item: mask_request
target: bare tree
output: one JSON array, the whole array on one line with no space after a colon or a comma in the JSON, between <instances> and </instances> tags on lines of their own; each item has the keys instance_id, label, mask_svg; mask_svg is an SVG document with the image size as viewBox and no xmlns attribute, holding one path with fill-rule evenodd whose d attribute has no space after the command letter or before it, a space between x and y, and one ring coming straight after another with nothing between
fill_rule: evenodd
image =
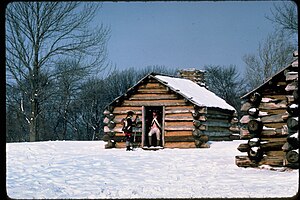
<instances>
[{"instance_id":1,"label":"bare tree","mask_svg":"<svg viewBox=\"0 0 300 200\"><path fill-rule=\"evenodd\" d=\"M99 9L98 5L94 3L62 2L12 2L7 6L6 13L6 61L7 77L9 84L17 84L30 101L30 110L24 113L29 126L30 137L30 141L34 141L37 139L38 127L38 119L41 112L41 96L44 95L44 89L51 80L56 78L56 74L53 70L57 61L64 57L72 57L73 59L81 61L84 67L89 68L96 66L100 69L104 69L103 65L106 55L106 50L105 45L108 38L109 29L103 26L91 29L89 24ZM29 88L24 86L24 82L29 83Z\"/></svg>"},{"instance_id":2,"label":"bare tree","mask_svg":"<svg viewBox=\"0 0 300 200\"><path fill-rule=\"evenodd\" d=\"M243 57L243 61L245 62L246 66L245 80L246 80L248 85L248 89L252 89L256 87L261 84L268 78L284 67L289 62L293 59L292 53L297 47L290 42L282 32L278 34L270 34L265 41L259 44L257 56L256 54L248 54Z\"/></svg>"},{"instance_id":3,"label":"bare tree","mask_svg":"<svg viewBox=\"0 0 300 200\"><path fill-rule=\"evenodd\" d=\"M206 84L207 84L209 90L210 90L220 97L224 99L227 103L231 105L238 111L240 110L240 98L239 98L246 90L244 80L241 79L239 74L235 65L223 66L218 66L210 65L205 67L206 74L205 75Z\"/></svg>"},{"instance_id":4,"label":"bare tree","mask_svg":"<svg viewBox=\"0 0 300 200\"><path fill-rule=\"evenodd\" d=\"M280 31L282 31L286 32L290 34L298 34L298 15L296 2L290 1L283 1L285 2L281 2L281 4L274 4L274 8L272 9L271 10L272 16L266 16L266 18L273 22Z\"/></svg>"}]
</instances>

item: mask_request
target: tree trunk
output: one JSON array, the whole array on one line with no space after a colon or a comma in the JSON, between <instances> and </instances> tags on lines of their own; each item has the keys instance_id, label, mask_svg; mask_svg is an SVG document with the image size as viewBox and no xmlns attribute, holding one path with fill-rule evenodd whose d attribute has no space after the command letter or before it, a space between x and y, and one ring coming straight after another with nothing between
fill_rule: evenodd
<instances>
[{"instance_id":1,"label":"tree trunk","mask_svg":"<svg viewBox=\"0 0 300 200\"><path fill-rule=\"evenodd\" d=\"M37 141L38 137L37 121L38 115L38 109L39 105L37 99L33 97L32 96L31 104L31 111L29 127L30 133L29 141L32 142ZM33 96L35 95L31 95Z\"/></svg>"}]
</instances>

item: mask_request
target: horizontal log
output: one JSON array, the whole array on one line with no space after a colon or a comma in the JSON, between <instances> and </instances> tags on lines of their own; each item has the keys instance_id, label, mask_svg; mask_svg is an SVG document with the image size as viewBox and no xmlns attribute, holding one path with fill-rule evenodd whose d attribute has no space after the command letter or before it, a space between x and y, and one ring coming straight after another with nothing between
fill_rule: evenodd
<instances>
[{"instance_id":1,"label":"horizontal log","mask_svg":"<svg viewBox=\"0 0 300 200\"><path fill-rule=\"evenodd\" d=\"M286 100L285 95L286 94L272 94L274 93L270 94L268 93L266 94L264 93L262 94L264 98L268 98L276 100L277 103L279 99L280 100L282 100L280 101Z\"/></svg>"},{"instance_id":2,"label":"horizontal log","mask_svg":"<svg viewBox=\"0 0 300 200\"><path fill-rule=\"evenodd\" d=\"M186 117L190 117L193 121L192 114L191 112L186 112L184 113L165 113L165 117L175 118Z\"/></svg>"},{"instance_id":3,"label":"horizontal log","mask_svg":"<svg viewBox=\"0 0 300 200\"><path fill-rule=\"evenodd\" d=\"M124 106L163 106L180 105L186 105L186 102L184 100L180 99L179 100L175 99L177 100L150 100L146 101L130 100L124 100L123 105Z\"/></svg>"},{"instance_id":4,"label":"horizontal log","mask_svg":"<svg viewBox=\"0 0 300 200\"><path fill-rule=\"evenodd\" d=\"M165 131L193 131L193 126L167 126L169 127L165 127Z\"/></svg>"},{"instance_id":5,"label":"horizontal log","mask_svg":"<svg viewBox=\"0 0 300 200\"><path fill-rule=\"evenodd\" d=\"M269 151L265 152L266 156L273 157L284 158L285 154L286 153L281 150L277 150L275 151Z\"/></svg>"},{"instance_id":6,"label":"horizontal log","mask_svg":"<svg viewBox=\"0 0 300 200\"><path fill-rule=\"evenodd\" d=\"M259 165L267 165L275 167L282 167L283 165L283 158L281 157L275 157L269 156L265 156L259 163Z\"/></svg>"},{"instance_id":7,"label":"horizontal log","mask_svg":"<svg viewBox=\"0 0 300 200\"><path fill-rule=\"evenodd\" d=\"M231 135L232 133L229 129L229 127L219 127L211 126L207 126L205 131L214 132L224 132L229 133L229 131Z\"/></svg>"},{"instance_id":8,"label":"horizontal log","mask_svg":"<svg viewBox=\"0 0 300 200\"><path fill-rule=\"evenodd\" d=\"M193 142L195 140L193 136L165 136L164 140L166 141L164 142Z\"/></svg>"},{"instance_id":9,"label":"horizontal log","mask_svg":"<svg viewBox=\"0 0 300 200\"><path fill-rule=\"evenodd\" d=\"M282 150L282 146L284 145L286 141L270 141L272 142L262 143L260 146L263 151L271 151L278 150L278 151Z\"/></svg>"},{"instance_id":10,"label":"horizontal log","mask_svg":"<svg viewBox=\"0 0 300 200\"><path fill-rule=\"evenodd\" d=\"M225 132L225 131L220 132L222 131L218 132L219 131L206 131L204 132L209 138L214 137L228 137L232 134L231 133L230 131Z\"/></svg>"},{"instance_id":11,"label":"horizontal log","mask_svg":"<svg viewBox=\"0 0 300 200\"><path fill-rule=\"evenodd\" d=\"M267 97L263 97L261 101L261 102L265 103L269 103L274 102L272 103L277 103L281 101L280 99Z\"/></svg>"},{"instance_id":12,"label":"horizontal log","mask_svg":"<svg viewBox=\"0 0 300 200\"><path fill-rule=\"evenodd\" d=\"M182 108L184 109L178 109L174 110L176 109L170 110L165 110L165 114L183 114L184 113L191 114L193 110L191 108L190 110L186 109Z\"/></svg>"},{"instance_id":13,"label":"horizontal log","mask_svg":"<svg viewBox=\"0 0 300 200\"><path fill-rule=\"evenodd\" d=\"M258 165L258 164L252 161L247 157L249 156L236 156L235 159L235 164L239 167L257 167Z\"/></svg>"},{"instance_id":14,"label":"horizontal log","mask_svg":"<svg viewBox=\"0 0 300 200\"><path fill-rule=\"evenodd\" d=\"M192 136L192 131L165 131L165 137L168 136Z\"/></svg>"},{"instance_id":15,"label":"horizontal log","mask_svg":"<svg viewBox=\"0 0 300 200\"><path fill-rule=\"evenodd\" d=\"M191 117L184 116L182 117L165 117L165 121L167 122L172 121L179 121L177 122L186 121L193 121L193 118Z\"/></svg>"},{"instance_id":16,"label":"horizontal log","mask_svg":"<svg viewBox=\"0 0 300 200\"><path fill-rule=\"evenodd\" d=\"M113 114L117 115L118 114L127 114L128 111L133 111L136 116L136 114L141 115L142 113L142 107L140 106L117 106L119 107L115 107L113 111Z\"/></svg>"},{"instance_id":17,"label":"horizontal log","mask_svg":"<svg viewBox=\"0 0 300 200\"><path fill-rule=\"evenodd\" d=\"M262 138L277 137L281 137L286 135L289 134L282 129L284 128L274 128L272 129L263 129L260 135L261 135Z\"/></svg>"},{"instance_id":18,"label":"horizontal log","mask_svg":"<svg viewBox=\"0 0 300 200\"><path fill-rule=\"evenodd\" d=\"M193 121L166 121L165 124L165 128L169 127L170 126L180 126L184 127L188 126L193 127Z\"/></svg>"},{"instance_id":19,"label":"horizontal log","mask_svg":"<svg viewBox=\"0 0 300 200\"><path fill-rule=\"evenodd\" d=\"M196 148L194 140L193 142L165 142L164 148Z\"/></svg>"},{"instance_id":20,"label":"horizontal log","mask_svg":"<svg viewBox=\"0 0 300 200\"><path fill-rule=\"evenodd\" d=\"M128 99L131 100L166 100L171 99L169 100L177 99L179 98L175 95L159 94L161 95L156 94L156 96L147 96L149 95L145 96L147 95L141 96L142 95L136 96L138 95L134 95Z\"/></svg>"},{"instance_id":21,"label":"horizontal log","mask_svg":"<svg viewBox=\"0 0 300 200\"><path fill-rule=\"evenodd\" d=\"M155 89L138 89L138 91L136 92L143 94L167 94L169 92L168 89L159 89L153 88Z\"/></svg>"},{"instance_id":22,"label":"horizontal log","mask_svg":"<svg viewBox=\"0 0 300 200\"><path fill-rule=\"evenodd\" d=\"M259 105L259 109L262 110L266 110L279 109L283 108L286 109L286 101L281 101L281 103L262 103Z\"/></svg>"},{"instance_id":23,"label":"horizontal log","mask_svg":"<svg viewBox=\"0 0 300 200\"><path fill-rule=\"evenodd\" d=\"M286 91L293 91L298 89L298 81L293 81L293 82L288 84L285 88Z\"/></svg>"},{"instance_id":24,"label":"horizontal log","mask_svg":"<svg viewBox=\"0 0 300 200\"><path fill-rule=\"evenodd\" d=\"M278 81L276 86L286 86L288 84L284 81L279 81L279 83Z\"/></svg>"},{"instance_id":25,"label":"horizontal log","mask_svg":"<svg viewBox=\"0 0 300 200\"><path fill-rule=\"evenodd\" d=\"M263 109L260 110L260 114L258 115L263 116L267 116L279 114L284 113L286 110L286 108L281 108L279 109L273 109L269 110Z\"/></svg>"},{"instance_id":26,"label":"horizontal log","mask_svg":"<svg viewBox=\"0 0 300 200\"><path fill-rule=\"evenodd\" d=\"M298 72L288 72L284 75L286 76L286 81L289 81L298 79Z\"/></svg>"},{"instance_id":27,"label":"horizontal log","mask_svg":"<svg viewBox=\"0 0 300 200\"><path fill-rule=\"evenodd\" d=\"M139 88L143 89L147 88L148 89L163 89L167 86L161 85L163 84L156 82L158 83L152 82L153 83L150 82L148 83L147 83L143 85L142 84Z\"/></svg>"},{"instance_id":28,"label":"horizontal log","mask_svg":"<svg viewBox=\"0 0 300 200\"><path fill-rule=\"evenodd\" d=\"M194 126L198 128L199 126L204 125L208 127L211 127L223 129L224 128L229 129L229 128L231 125L232 124L227 121L220 121L222 120L215 121L211 121L213 120L202 122L204 121L194 120L193 123Z\"/></svg>"},{"instance_id":29,"label":"horizontal log","mask_svg":"<svg viewBox=\"0 0 300 200\"><path fill-rule=\"evenodd\" d=\"M276 142L285 143L286 141L286 137L276 137L278 138L275 137L273 138L261 138L261 143L268 142Z\"/></svg>"},{"instance_id":30,"label":"horizontal log","mask_svg":"<svg viewBox=\"0 0 300 200\"><path fill-rule=\"evenodd\" d=\"M126 148L126 144L123 140L123 142L117 142L115 146L117 148Z\"/></svg>"},{"instance_id":31,"label":"horizontal log","mask_svg":"<svg viewBox=\"0 0 300 200\"><path fill-rule=\"evenodd\" d=\"M237 149L241 152L248 152L250 148L249 144L247 143L243 143L239 145Z\"/></svg>"},{"instance_id":32,"label":"horizontal log","mask_svg":"<svg viewBox=\"0 0 300 200\"><path fill-rule=\"evenodd\" d=\"M272 128L282 128L283 124L284 125L286 124L282 122L276 122L274 123L272 122L268 123L270 122L265 122L264 125L265 126Z\"/></svg>"},{"instance_id":33,"label":"horizontal log","mask_svg":"<svg viewBox=\"0 0 300 200\"><path fill-rule=\"evenodd\" d=\"M284 117L284 113L282 113L280 114L268 116L265 116L261 117L261 120L263 123L274 122L272 123L277 122L284 122L283 117Z\"/></svg>"}]
</instances>

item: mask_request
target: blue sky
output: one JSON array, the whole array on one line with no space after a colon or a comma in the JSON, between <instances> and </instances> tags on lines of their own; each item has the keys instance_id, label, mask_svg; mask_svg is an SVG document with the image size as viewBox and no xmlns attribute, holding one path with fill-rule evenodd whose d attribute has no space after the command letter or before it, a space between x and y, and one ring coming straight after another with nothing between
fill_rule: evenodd
<instances>
[{"instance_id":1,"label":"blue sky","mask_svg":"<svg viewBox=\"0 0 300 200\"><path fill-rule=\"evenodd\" d=\"M272 23L264 17L267 15L271 16L270 10L276 1L253 1L249 2L239 1L223 2L201 1L185 2L179 1L177 2L104 2L100 11L97 15L94 23L102 23L110 26L111 30L110 40L108 42L108 60L122 70L131 67L139 68L154 65L162 65L171 68L195 68L202 69L206 65L223 65L227 66L231 64L236 65L241 73L244 73L245 65L242 58L245 54L256 53L259 42L265 39L268 34L274 32L274 27Z\"/></svg>"}]
</instances>

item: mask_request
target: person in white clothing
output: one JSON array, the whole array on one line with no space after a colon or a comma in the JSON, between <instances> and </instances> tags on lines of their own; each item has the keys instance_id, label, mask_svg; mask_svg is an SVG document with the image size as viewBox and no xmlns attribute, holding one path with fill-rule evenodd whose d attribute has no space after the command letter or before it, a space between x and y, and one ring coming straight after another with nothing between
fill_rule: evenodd
<instances>
[{"instance_id":1,"label":"person in white clothing","mask_svg":"<svg viewBox=\"0 0 300 200\"><path fill-rule=\"evenodd\" d=\"M159 146L160 142L161 129L161 125L158 120L157 115L157 114L154 110L153 112L153 118L151 124L149 134L148 132L149 145L152 146L152 135L155 134L156 134L157 144L155 145Z\"/></svg>"}]
</instances>

